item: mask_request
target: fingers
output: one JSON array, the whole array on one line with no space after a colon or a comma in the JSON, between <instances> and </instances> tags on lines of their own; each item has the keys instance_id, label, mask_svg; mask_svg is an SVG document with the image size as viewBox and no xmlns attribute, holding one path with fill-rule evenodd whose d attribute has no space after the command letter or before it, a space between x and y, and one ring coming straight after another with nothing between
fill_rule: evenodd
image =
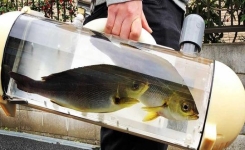
<instances>
[{"instance_id":1,"label":"fingers","mask_svg":"<svg viewBox=\"0 0 245 150\"><path fill-rule=\"evenodd\" d=\"M129 19L125 19L123 22L121 29L120 34L119 36L124 39L128 39L129 37L129 35L131 30L131 26L132 22L131 24L132 21Z\"/></svg>"},{"instance_id":2,"label":"fingers","mask_svg":"<svg viewBox=\"0 0 245 150\"><path fill-rule=\"evenodd\" d=\"M131 26L131 31L130 32L129 39L133 40L138 41L139 37L140 37L142 28L141 20L142 19L138 18L134 20Z\"/></svg>"},{"instance_id":3,"label":"fingers","mask_svg":"<svg viewBox=\"0 0 245 150\"><path fill-rule=\"evenodd\" d=\"M142 27L147 31L150 33L152 33L152 30L149 26L147 21L143 12L142 13L141 17L142 23Z\"/></svg>"},{"instance_id":4,"label":"fingers","mask_svg":"<svg viewBox=\"0 0 245 150\"><path fill-rule=\"evenodd\" d=\"M121 37L120 32L121 34L121 27L124 27L122 26L124 19L121 15L118 15L116 18L115 23L114 21L114 26L113 26L111 34L117 35Z\"/></svg>"},{"instance_id":5,"label":"fingers","mask_svg":"<svg viewBox=\"0 0 245 150\"><path fill-rule=\"evenodd\" d=\"M117 11L115 7L112 6L108 8L108 15L107 22L105 27L104 32L110 34L112 33L112 30L114 26L114 24L116 17L116 11Z\"/></svg>"},{"instance_id":6,"label":"fingers","mask_svg":"<svg viewBox=\"0 0 245 150\"><path fill-rule=\"evenodd\" d=\"M127 17L123 15L125 14L120 13L120 7L119 7L116 5L113 6L109 7L108 10L108 16L106 25L104 31L106 33L115 35L120 36L121 29L123 21Z\"/></svg>"},{"instance_id":7,"label":"fingers","mask_svg":"<svg viewBox=\"0 0 245 150\"><path fill-rule=\"evenodd\" d=\"M109 34L117 35L118 36L124 39L129 39L137 41L139 38L141 34L142 26L140 17L138 17L135 19L131 18L127 18L123 20L122 18L118 17L117 17L111 30ZM108 29L107 27L106 29ZM106 33L108 33L107 31ZM151 32L151 29L150 30Z\"/></svg>"},{"instance_id":8,"label":"fingers","mask_svg":"<svg viewBox=\"0 0 245 150\"><path fill-rule=\"evenodd\" d=\"M142 2L140 1L130 1L128 2L115 4L109 5L108 10L108 16L106 26L104 30L105 33L111 34L119 36L124 39L138 40L140 36L142 28L142 27L151 33L152 31L148 24L142 9Z\"/></svg>"}]
</instances>

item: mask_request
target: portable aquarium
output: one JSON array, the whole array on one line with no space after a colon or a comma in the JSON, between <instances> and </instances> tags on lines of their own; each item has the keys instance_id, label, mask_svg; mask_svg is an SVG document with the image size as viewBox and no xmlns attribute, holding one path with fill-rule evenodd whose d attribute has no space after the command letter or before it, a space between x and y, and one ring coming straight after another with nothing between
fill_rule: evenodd
<instances>
[{"instance_id":1,"label":"portable aquarium","mask_svg":"<svg viewBox=\"0 0 245 150\"><path fill-rule=\"evenodd\" d=\"M0 16L0 59L2 59L0 88L1 100L1 105L7 116L14 116L16 104L24 105L87 122L106 127L156 141L190 149L221 149L230 145L240 132L245 120L245 97L243 85L234 72L228 67L220 62L203 58L196 56L192 57L182 52L175 51L167 47L121 39L117 37L92 30L84 27L80 27L65 23L59 22L42 17L35 12L9 12ZM133 102L125 107L115 107L123 100ZM92 100L97 105L90 113L90 106L94 107ZM99 100L104 99L109 104L105 105ZM86 106L76 107L85 101ZM51 91L56 91L56 96L51 95ZM73 92L72 97L65 95ZM34 83L29 84L29 78ZM150 112L150 117L146 117Z\"/></svg>"}]
</instances>

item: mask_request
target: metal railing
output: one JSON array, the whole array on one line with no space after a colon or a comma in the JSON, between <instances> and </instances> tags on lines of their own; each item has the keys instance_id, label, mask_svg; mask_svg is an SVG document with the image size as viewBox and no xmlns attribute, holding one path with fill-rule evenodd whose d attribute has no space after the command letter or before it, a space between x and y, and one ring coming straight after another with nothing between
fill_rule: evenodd
<instances>
[{"instance_id":1,"label":"metal railing","mask_svg":"<svg viewBox=\"0 0 245 150\"><path fill-rule=\"evenodd\" d=\"M245 32L245 0L191 0L188 5L187 8L187 15L193 13L198 14L204 18L205 22L205 28L204 43L209 43L230 42L236 42L238 41L237 36L239 35L239 42L244 42L245 40L245 34L239 34L244 32ZM223 39L228 35L232 35L228 41ZM234 34L230 34L230 32L232 33Z\"/></svg>"},{"instance_id":2,"label":"metal railing","mask_svg":"<svg viewBox=\"0 0 245 150\"><path fill-rule=\"evenodd\" d=\"M196 0L192 2L191 1L187 9L187 14L192 13L196 13L202 16L206 22L206 28L205 33L209 33L230 32L238 32L245 31L245 0Z\"/></svg>"}]
</instances>

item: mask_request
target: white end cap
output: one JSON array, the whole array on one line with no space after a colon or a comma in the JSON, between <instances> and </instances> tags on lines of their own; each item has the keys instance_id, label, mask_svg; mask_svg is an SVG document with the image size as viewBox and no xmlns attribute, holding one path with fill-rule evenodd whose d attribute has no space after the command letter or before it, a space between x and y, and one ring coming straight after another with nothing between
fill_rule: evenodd
<instances>
[{"instance_id":1,"label":"white end cap","mask_svg":"<svg viewBox=\"0 0 245 150\"><path fill-rule=\"evenodd\" d=\"M240 132L244 124L245 120L245 93L243 85L241 81L234 71L224 64L215 60L215 65L213 85L207 118L207 119L204 131L204 135L201 146L206 147L211 147L214 149L223 149L229 146L236 138ZM212 138L215 137L212 132L208 131L211 129L216 132L216 139ZM209 141L208 143L213 145L205 145L205 141Z\"/></svg>"}]
</instances>

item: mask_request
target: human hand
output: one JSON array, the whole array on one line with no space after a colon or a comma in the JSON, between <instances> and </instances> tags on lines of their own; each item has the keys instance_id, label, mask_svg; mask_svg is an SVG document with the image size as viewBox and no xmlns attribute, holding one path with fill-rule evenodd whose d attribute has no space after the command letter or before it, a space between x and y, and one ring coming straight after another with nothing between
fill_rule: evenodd
<instances>
[{"instance_id":1,"label":"human hand","mask_svg":"<svg viewBox=\"0 0 245 150\"><path fill-rule=\"evenodd\" d=\"M121 37L121 38L134 40L138 40L140 36L142 28L143 28L150 33L152 32L152 31L148 24L142 9L142 1L128 1L128 2L113 4L108 6L108 16L106 26L104 32L110 34L116 35Z\"/></svg>"}]
</instances>

